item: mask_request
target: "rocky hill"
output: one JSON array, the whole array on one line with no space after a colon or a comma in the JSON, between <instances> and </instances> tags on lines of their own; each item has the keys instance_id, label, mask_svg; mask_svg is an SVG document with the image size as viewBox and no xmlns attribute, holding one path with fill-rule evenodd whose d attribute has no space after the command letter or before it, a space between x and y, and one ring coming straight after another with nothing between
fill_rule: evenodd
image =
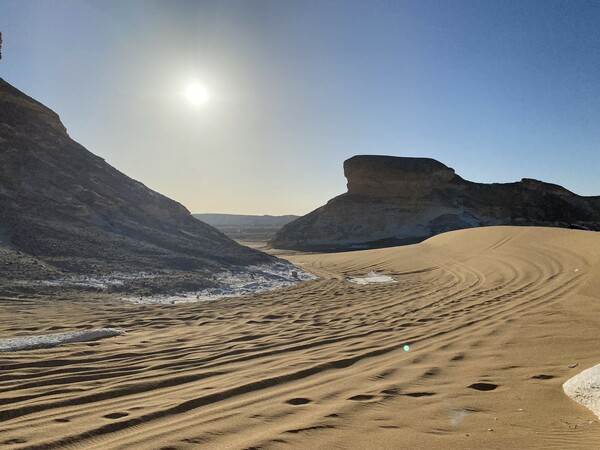
<instances>
[{"instance_id":1,"label":"rocky hill","mask_svg":"<svg viewBox=\"0 0 600 450\"><path fill-rule=\"evenodd\" d=\"M332 199L324 206L284 226L269 244L275 248L315 251L328 251L377 247L415 243L442 232L459 229L492 225L531 225L587 228L600 231L600 197L581 197L560 186L531 179L524 179L519 182L502 184L484 184L467 181L455 174L454 170L433 159L362 155L344 161L344 172L348 182L348 192Z\"/></svg>"},{"instance_id":2,"label":"rocky hill","mask_svg":"<svg viewBox=\"0 0 600 450\"><path fill-rule=\"evenodd\" d=\"M124 289L142 290L189 289L210 284L211 274L221 269L275 261L272 257L239 245L212 227L196 219L180 204L163 196L121 173L71 139L57 114L0 79L0 288L23 286L32 280L45 281L73 275L111 275L127 281L116 283ZM134 274L144 273L143 280Z\"/></svg>"}]
</instances>

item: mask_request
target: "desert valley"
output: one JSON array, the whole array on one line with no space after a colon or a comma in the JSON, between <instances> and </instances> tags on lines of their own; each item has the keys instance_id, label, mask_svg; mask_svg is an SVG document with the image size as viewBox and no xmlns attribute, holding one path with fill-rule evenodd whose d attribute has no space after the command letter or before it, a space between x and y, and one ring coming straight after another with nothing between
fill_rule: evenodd
<instances>
[{"instance_id":1,"label":"desert valley","mask_svg":"<svg viewBox=\"0 0 600 450\"><path fill-rule=\"evenodd\" d=\"M318 51L290 38L281 65L257 64L285 80L281 104L258 99L252 89L214 96L198 81L187 85L184 96L194 116L163 115L167 94L142 89L143 81L126 95L110 80L128 114L76 122L81 133L111 125L116 143L139 117L163 117L136 130L122 160L145 156L131 166L146 176L163 163L152 182L164 181L171 164L177 172L163 186L186 186L181 195L196 205L238 205L239 215L189 208L126 174L73 139L51 104L34 99L17 83L0 78L0 448L10 450L79 449L185 450L192 449L600 449L600 195L582 195L535 174L506 182L506 173L487 183L467 180L474 173L496 174L490 153L479 162L457 150L460 135L448 125L442 145L431 127L429 145L451 148L441 156L376 150L340 155L313 148L315 123L324 149L339 133L321 121L330 102L309 111L310 95L294 84L288 50L301 59ZM232 43L252 54L261 31L268 34L265 54L275 56L279 32L269 14L287 23L284 36L300 32L289 24L304 20L303 39L322 39L324 47L339 39L312 9L266 2L234 7L226 2L113 4L90 1L58 8L88 17L90 26L109 17L129 18L113 25L117 53L132 44L122 36L143 26L129 12L146 14L176 36L188 27L199 37L198 23L208 23L209 39L193 41L196 51ZM447 45L446 30L486 8L461 1L458 17L437 2L423 20L416 5L383 6L374 27L354 18L334 22L352 30L341 42L363 54L361 45L349 45L359 22L377 36L388 15L396 17L380 36L396 36L400 10L408 33L418 24L438 23L435 42ZM354 108L339 108L337 126L355 142L369 121L367 113L353 123ZM351 58L364 72L346 77L348 67L323 91L342 92L374 68ZM555 174L574 171L540 159L529 166L523 152L506 155L507 167L557 168ZM287 151L269 147L295 133L282 124L289 105L303 139L289 139ZM169 159L137 151L146 138L176 155ZM344 173L345 193L330 196L329 182ZM211 100L225 126L217 125L200 108ZM162 104L163 110L133 105L136 94ZM6 3L14 18L40 11ZM591 176L576 175L600 190L588 153ZM583 132L587 118L577 123L579 150L583 156ZM428 63L414 57L394 74ZM285 168L302 174L301 190L294 184ZM265 82L264 91L278 99L278 84ZM279 205L274 215L242 214ZM224 151L241 142L249 146L237 154ZM249 120L242 101L254 101ZM197 142L211 143L210 151L199 152ZM147 60L137 54L130 57L136 67ZM318 155L318 165L304 153L306 148ZM78 89L93 96L87 79ZM348 2L355 14L367 6ZM555 5L556 22L566 13ZM74 100L78 114L88 105ZM463 25L451 35L460 40ZM467 136L480 132L469 124ZM270 133L257 132L267 122ZM336 20L344 15L334 7ZM454 110L444 118L452 123ZM471 79L465 86L477 90Z\"/></svg>"},{"instance_id":2,"label":"desert valley","mask_svg":"<svg viewBox=\"0 0 600 450\"><path fill-rule=\"evenodd\" d=\"M159 262L153 277L105 265L103 252L96 253L94 272L85 266L71 273L62 261L78 261L69 246L43 252L44 245L34 245L39 255L18 246L25 236L8 233L23 228L5 223L19 220L19 209L6 215L7 208L26 194L47 196L46 190L24 189L15 169L2 177L15 183L3 185L4 234L12 245L3 247L4 266L0 335L6 347L1 360L0 443L7 448L209 448L514 448L597 448L600 444L599 422L594 413L565 395L561 384L598 361L595 343L600 320L600 238L597 232L568 229L514 226L479 227L440 234L415 245L338 253L310 253L273 249L269 251L294 265L296 271L313 274L314 280L294 283L289 287L237 297L205 301L149 303L155 290L186 299L201 287L180 280L194 271ZM246 268L275 258L239 246L195 219L164 219L162 242L138 238L152 231L149 212L135 239L120 223L124 215L115 215L92 189L81 189L77 231L92 227L91 235L107 232L106 242L127 237L132 244L152 242L156 251L174 239L192 241L190 234L209 231L208 241L220 240L236 250ZM61 130L54 116L4 82L2 103L5 143L39 119L37 130ZM17 337L107 328L125 332L107 339L26 350L8 346ZM43 232L29 232L25 237L42 241L53 227L74 227L75 219L54 218ZM98 277L119 271L114 285L86 285L87 273ZM34 140L26 153L32 166L41 160ZM143 288L139 303L122 300ZM181 252L195 257L189 244ZM99 213L105 220L88 225ZM36 205L27 214L44 211ZM401 173L389 179L401 182ZM110 217L112 228L103 227Z\"/></svg>"}]
</instances>

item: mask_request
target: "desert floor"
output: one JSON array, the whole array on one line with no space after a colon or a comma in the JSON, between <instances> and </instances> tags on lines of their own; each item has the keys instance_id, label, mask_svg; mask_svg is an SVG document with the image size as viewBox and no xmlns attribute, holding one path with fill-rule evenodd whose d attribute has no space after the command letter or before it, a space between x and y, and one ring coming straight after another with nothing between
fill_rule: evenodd
<instances>
[{"instance_id":1,"label":"desert floor","mask_svg":"<svg viewBox=\"0 0 600 450\"><path fill-rule=\"evenodd\" d=\"M244 449L335 448L461 449L600 448L600 424L595 415L563 394L562 383L582 370L600 363L600 233L559 229L496 227L446 233L414 246L335 254L288 254L288 259L322 278L265 294L192 304L168 305L137 305L98 295L75 300L0 298L0 338L101 327L126 329L128 335L87 343L68 344L50 349L0 354L0 448L186 449L199 447ZM348 282L346 276L363 276L373 270L396 277L396 284L355 285Z\"/></svg>"}]
</instances>

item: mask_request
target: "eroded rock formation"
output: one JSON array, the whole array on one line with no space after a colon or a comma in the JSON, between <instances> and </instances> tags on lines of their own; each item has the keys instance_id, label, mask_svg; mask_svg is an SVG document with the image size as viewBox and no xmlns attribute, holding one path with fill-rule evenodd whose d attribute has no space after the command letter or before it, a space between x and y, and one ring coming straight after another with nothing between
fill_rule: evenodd
<instances>
[{"instance_id":1,"label":"eroded rock formation","mask_svg":"<svg viewBox=\"0 0 600 450\"><path fill-rule=\"evenodd\" d=\"M433 159L363 155L353 157L344 162L344 172L348 182L348 192L336 197L320 208L284 226L270 243L273 248L320 251L353 249L414 243L445 231L489 225L531 225L568 227L574 224L592 229L600 229L600 197L581 197L559 186L530 179L504 184L485 184L469 182L456 175L454 170Z\"/></svg>"},{"instance_id":2,"label":"eroded rock formation","mask_svg":"<svg viewBox=\"0 0 600 450\"><path fill-rule=\"evenodd\" d=\"M0 79L0 285L10 279L53 278L70 274L103 274L143 272L151 274L144 280L131 280L138 288L191 290L210 281L211 273L224 268L274 261L271 257L238 244L210 226L194 218L184 207L123 174L71 139L57 114Z\"/></svg>"}]
</instances>

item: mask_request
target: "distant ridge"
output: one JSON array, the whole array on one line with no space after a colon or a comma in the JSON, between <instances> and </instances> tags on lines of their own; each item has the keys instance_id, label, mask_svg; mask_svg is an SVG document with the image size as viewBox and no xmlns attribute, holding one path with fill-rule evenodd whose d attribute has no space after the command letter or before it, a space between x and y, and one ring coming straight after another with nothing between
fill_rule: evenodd
<instances>
[{"instance_id":1,"label":"distant ridge","mask_svg":"<svg viewBox=\"0 0 600 450\"><path fill-rule=\"evenodd\" d=\"M328 251L369 248L415 243L445 231L492 225L531 225L600 230L600 197L581 197L560 186L532 179L524 179L516 183L492 184L475 183L463 179L450 168L433 159L366 155L359 155L344 161L344 173L348 181L346 193L332 199L325 205L282 227L270 243L273 248L316 251Z\"/></svg>"},{"instance_id":2,"label":"distant ridge","mask_svg":"<svg viewBox=\"0 0 600 450\"><path fill-rule=\"evenodd\" d=\"M230 214L207 213L203 214L193 214L194 217L210 225L218 228L223 227L264 227L279 228L288 223L298 218L300 216L290 215L275 216L269 215L248 215Z\"/></svg>"},{"instance_id":3,"label":"distant ridge","mask_svg":"<svg viewBox=\"0 0 600 450\"><path fill-rule=\"evenodd\" d=\"M185 288L189 290L209 284L214 272L227 268L277 261L272 257L238 244L214 228L196 219L180 204L150 189L120 172L70 138L56 113L0 79L0 288L11 280L43 280L74 275L108 275L145 272L145 279L127 278L118 284L124 289L133 288L145 291L178 289Z\"/></svg>"}]
</instances>

